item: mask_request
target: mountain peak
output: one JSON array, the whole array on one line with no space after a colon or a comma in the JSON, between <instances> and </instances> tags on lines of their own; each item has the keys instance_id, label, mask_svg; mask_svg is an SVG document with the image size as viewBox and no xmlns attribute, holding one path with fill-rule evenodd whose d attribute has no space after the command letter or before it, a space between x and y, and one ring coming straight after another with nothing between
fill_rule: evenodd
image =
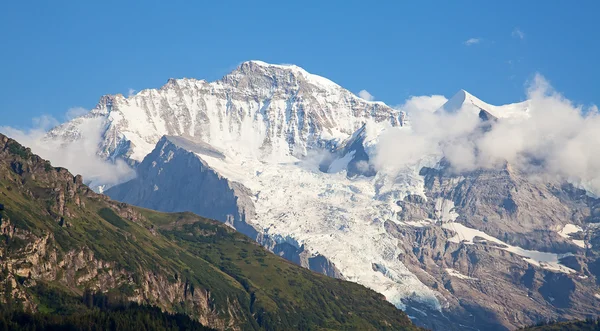
<instances>
[{"instance_id":1,"label":"mountain peak","mask_svg":"<svg viewBox=\"0 0 600 331\"><path fill-rule=\"evenodd\" d=\"M361 126L365 121L388 122L394 126L402 125L403 115L381 102L371 102L363 100L328 79L310 73L296 65L271 64L261 61L254 60L241 63L236 69L219 80L211 82L189 78L169 79L163 87L156 89L144 89L132 96L112 95L104 96L92 111L94 118L86 121L78 118L53 129L47 136L72 142L83 138L86 134L88 124L98 128L102 139L98 154L112 161L120 157L130 162L141 162L145 156L151 152L163 135L192 137L233 155L259 155L279 160L305 156L310 150L328 142L344 140Z\"/></svg>"},{"instance_id":2,"label":"mountain peak","mask_svg":"<svg viewBox=\"0 0 600 331\"><path fill-rule=\"evenodd\" d=\"M465 107L475 107L474 110L478 113L482 110L497 118L527 118L529 115L529 103L528 101L498 106L492 105L485 102L463 89L461 89L452 97L439 109L451 113L456 112Z\"/></svg>"},{"instance_id":3,"label":"mountain peak","mask_svg":"<svg viewBox=\"0 0 600 331\"><path fill-rule=\"evenodd\" d=\"M292 64L272 64L258 60L250 60L241 63L234 71L226 76L224 77L242 75L257 75L271 77L279 77L282 75L292 74L298 79L324 88L337 89L341 88L338 84L324 77L310 73L303 68Z\"/></svg>"},{"instance_id":4,"label":"mountain peak","mask_svg":"<svg viewBox=\"0 0 600 331\"><path fill-rule=\"evenodd\" d=\"M283 69L298 69L305 70L300 67L296 65L292 64L273 64L269 63L259 60L250 60L248 61L242 62L241 66L242 65L246 64L250 65L252 64L264 67L273 67Z\"/></svg>"},{"instance_id":5,"label":"mountain peak","mask_svg":"<svg viewBox=\"0 0 600 331\"><path fill-rule=\"evenodd\" d=\"M455 112L459 110L465 106L473 105L480 109L489 110L491 105L487 104L465 90L461 88L457 93L446 102L441 108L442 109L448 112Z\"/></svg>"}]
</instances>

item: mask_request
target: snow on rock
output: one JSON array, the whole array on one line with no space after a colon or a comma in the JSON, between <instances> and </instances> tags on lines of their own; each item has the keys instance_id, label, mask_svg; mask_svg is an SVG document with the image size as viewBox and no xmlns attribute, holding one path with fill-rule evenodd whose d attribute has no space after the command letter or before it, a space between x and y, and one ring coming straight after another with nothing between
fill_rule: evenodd
<instances>
[{"instance_id":1,"label":"snow on rock","mask_svg":"<svg viewBox=\"0 0 600 331\"><path fill-rule=\"evenodd\" d=\"M581 232L584 230L579 226L572 224L567 224L557 233L563 238L571 240L574 244L582 248L586 248L585 241L583 240L572 239L570 235L574 233Z\"/></svg>"},{"instance_id":2,"label":"snow on rock","mask_svg":"<svg viewBox=\"0 0 600 331\"><path fill-rule=\"evenodd\" d=\"M327 79L310 73L295 65L273 65L258 61L243 62L235 71L214 82L186 78L180 79L171 79L159 89L147 89L129 97L120 94L103 96L97 106L85 117L75 119L51 130L47 135L48 139L76 140L86 135L80 124L87 117L101 118L103 129L98 153L107 159L123 158L139 163L150 152L163 135L194 137L230 154L252 156L278 162L290 156L305 156L311 148L320 147L327 142L346 139L367 121L384 122L400 127L404 114L380 102L365 101Z\"/></svg>"},{"instance_id":3,"label":"snow on rock","mask_svg":"<svg viewBox=\"0 0 600 331\"><path fill-rule=\"evenodd\" d=\"M454 222L459 215L455 212L454 207L454 203L452 200L444 199L438 198L440 199L436 199L435 208L436 215L438 219L442 222Z\"/></svg>"},{"instance_id":4,"label":"snow on rock","mask_svg":"<svg viewBox=\"0 0 600 331\"><path fill-rule=\"evenodd\" d=\"M464 90L461 90L447 101L440 109L449 112L455 112L464 108L471 109L477 113L481 110L484 110L490 113L497 118L516 118L521 119L530 117L529 110L529 102L527 101L500 106L496 106L486 103Z\"/></svg>"},{"instance_id":5,"label":"snow on rock","mask_svg":"<svg viewBox=\"0 0 600 331\"><path fill-rule=\"evenodd\" d=\"M460 279L469 280L478 280L478 278L474 278L469 276L464 275L458 271L454 269L450 268L446 268L445 270L449 275Z\"/></svg>"},{"instance_id":6,"label":"snow on rock","mask_svg":"<svg viewBox=\"0 0 600 331\"><path fill-rule=\"evenodd\" d=\"M455 243L474 244L473 239L477 237L498 245L491 246L516 254L520 256L529 263L545 269L566 273L576 273L576 271L560 264L560 259L570 254L565 255L529 250L524 249L520 247L510 245L479 230L468 227L460 223L454 222L449 222L442 224L442 227L457 234L447 240Z\"/></svg>"}]
</instances>

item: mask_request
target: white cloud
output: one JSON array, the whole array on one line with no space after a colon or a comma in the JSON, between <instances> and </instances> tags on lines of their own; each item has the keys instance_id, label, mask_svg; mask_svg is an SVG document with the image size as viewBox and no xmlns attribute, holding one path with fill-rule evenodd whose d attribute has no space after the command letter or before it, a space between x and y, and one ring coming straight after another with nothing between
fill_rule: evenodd
<instances>
[{"instance_id":1,"label":"white cloud","mask_svg":"<svg viewBox=\"0 0 600 331\"><path fill-rule=\"evenodd\" d=\"M138 92L134 89L130 88L128 90L128 97L130 97L134 95L136 94L134 93Z\"/></svg>"},{"instance_id":2,"label":"white cloud","mask_svg":"<svg viewBox=\"0 0 600 331\"><path fill-rule=\"evenodd\" d=\"M60 166L66 168L74 174L81 174L87 184L94 188L98 185L114 185L134 177L135 173L124 161L118 160L114 163L106 161L95 154L102 135L99 130L102 126L96 121L102 121L102 118L92 118L81 120L80 129L88 134L73 142L67 142L57 139L47 139L46 135L48 130L56 126L59 122L51 116L42 116L32 120L32 127L24 130L14 128L6 126L0 126L0 132L14 139L24 146L31 148L32 152L51 162L53 166ZM64 116L68 117L79 112L71 109Z\"/></svg>"},{"instance_id":3,"label":"white cloud","mask_svg":"<svg viewBox=\"0 0 600 331\"><path fill-rule=\"evenodd\" d=\"M441 107L445 103L447 102L447 97L440 95L433 95L429 96L412 96L407 99L404 104L399 105L394 108L404 111L410 114L416 112L420 111L433 112Z\"/></svg>"},{"instance_id":4,"label":"white cloud","mask_svg":"<svg viewBox=\"0 0 600 331\"><path fill-rule=\"evenodd\" d=\"M484 168L496 168L504 166L508 162L516 170L543 178L550 178L568 181L596 195L600 195L600 154L592 152L600 150L600 115L594 106L585 108L574 104L552 88L549 82L537 74L534 80L527 89L529 118L511 119L501 119L494 123L489 130L480 130L482 123L478 118L476 109L463 109L454 113L422 111L413 111L409 117L411 128L393 128L386 131L380 136L373 160L375 166L380 170L396 171L406 166L418 164L429 156L445 157L456 171L466 171Z\"/></svg>"},{"instance_id":5,"label":"white cloud","mask_svg":"<svg viewBox=\"0 0 600 331\"><path fill-rule=\"evenodd\" d=\"M49 115L41 115L43 116L33 118L32 121L34 127L39 129L42 130L48 130L55 126L59 124L58 120L56 120L53 116Z\"/></svg>"},{"instance_id":6,"label":"white cloud","mask_svg":"<svg viewBox=\"0 0 600 331\"><path fill-rule=\"evenodd\" d=\"M372 101L374 100L374 96L370 94L367 90L361 90L358 94L359 97L363 99L368 101Z\"/></svg>"},{"instance_id":7,"label":"white cloud","mask_svg":"<svg viewBox=\"0 0 600 331\"><path fill-rule=\"evenodd\" d=\"M480 43L482 39L480 38L471 38L463 42L464 45L469 46L473 45L478 44Z\"/></svg>"},{"instance_id":8,"label":"white cloud","mask_svg":"<svg viewBox=\"0 0 600 331\"><path fill-rule=\"evenodd\" d=\"M88 113L90 111L82 107L73 107L69 109L68 109L65 115L66 120L69 121L73 119L84 115Z\"/></svg>"},{"instance_id":9,"label":"white cloud","mask_svg":"<svg viewBox=\"0 0 600 331\"><path fill-rule=\"evenodd\" d=\"M523 40L525 38L525 34L521 29L517 28L515 28L512 32L512 36L519 39Z\"/></svg>"}]
</instances>

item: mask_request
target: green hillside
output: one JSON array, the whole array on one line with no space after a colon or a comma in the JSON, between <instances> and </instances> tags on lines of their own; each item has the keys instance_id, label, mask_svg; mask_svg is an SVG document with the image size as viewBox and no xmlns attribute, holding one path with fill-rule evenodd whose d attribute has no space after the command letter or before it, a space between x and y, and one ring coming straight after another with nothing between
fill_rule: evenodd
<instances>
[{"instance_id":1,"label":"green hillside","mask_svg":"<svg viewBox=\"0 0 600 331\"><path fill-rule=\"evenodd\" d=\"M220 223L189 213L165 214L112 201L108 197L96 194L83 184L81 177L71 175L66 169L55 168L14 141L0 135L0 295L1 301L14 307L49 314L72 314L67 298L83 298L90 293L102 293L114 302L136 302L159 307L169 312L186 314L206 326L217 329L246 330L411 330L416 329L404 313L386 301L383 296L360 285L323 276L297 266L267 251L248 238Z\"/></svg>"},{"instance_id":2,"label":"green hillside","mask_svg":"<svg viewBox=\"0 0 600 331\"><path fill-rule=\"evenodd\" d=\"M584 321L576 321L554 322L542 323L538 325L522 329L520 330L529 331L596 331L600 330L600 319L589 319Z\"/></svg>"}]
</instances>

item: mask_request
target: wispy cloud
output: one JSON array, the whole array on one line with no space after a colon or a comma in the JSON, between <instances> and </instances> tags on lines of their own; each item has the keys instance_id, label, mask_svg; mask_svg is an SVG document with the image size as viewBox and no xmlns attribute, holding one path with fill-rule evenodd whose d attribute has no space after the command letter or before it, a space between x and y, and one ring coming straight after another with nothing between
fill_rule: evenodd
<instances>
[{"instance_id":1,"label":"wispy cloud","mask_svg":"<svg viewBox=\"0 0 600 331\"><path fill-rule=\"evenodd\" d=\"M394 108L404 111L410 115L417 112L423 111L431 113L439 109L448 101L446 97L442 95L431 95L429 96L426 95L422 96L410 96L403 104L395 106Z\"/></svg>"},{"instance_id":2,"label":"wispy cloud","mask_svg":"<svg viewBox=\"0 0 600 331\"><path fill-rule=\"evenodd\" d=\"M68 122L69 121L73 119L84 115L90 111L82 107L71 107L73 108L69 108L65 114L65 118Z\"/></svg>"},{"instance_id":3,"label":"wispy cloud","mask_svg":"<svg viewBox=\"0 0 600 331\"><path fill-rule=\"evenodd\" d=\"M512 36L521 40L525 39L525 34L521 29L517 27L518 28L514 28L514 30L512 32Z\"/></svg>"},{"instance_id":4,"label":"wispy cloud","mask_svg":"<svg viewBox=\"0 0 600 331\"><path fill-rule=\"evenodd\" d=\"M128 90L128 97L130 97L134 95L136 95L134 94L138 91L134 90L136 89L130 88Z\"/></svg>"},{"instance_id":5,"label":"wispy cloud","mask_svg":"<svg viewBox=\"0 0 600 331\"><path fill-rule=\"evenodd\" d=\"M360 90L362 91L358 92L358 96L363 99L368 101L372 101L374 100L374 96L370 94L367 90Z\"/></svg>"},{"instance_id":6,"label":"wispy cloud","mask_svg":"<svg viewBox=\"0 0 600 331\"><path fill-rule=\"evenodd\" d=\"M478 44L483 40L480 38L471 38L467 40L462 43L467 46L471 46L477 44Z\"/></svg>"}]
</instances>

